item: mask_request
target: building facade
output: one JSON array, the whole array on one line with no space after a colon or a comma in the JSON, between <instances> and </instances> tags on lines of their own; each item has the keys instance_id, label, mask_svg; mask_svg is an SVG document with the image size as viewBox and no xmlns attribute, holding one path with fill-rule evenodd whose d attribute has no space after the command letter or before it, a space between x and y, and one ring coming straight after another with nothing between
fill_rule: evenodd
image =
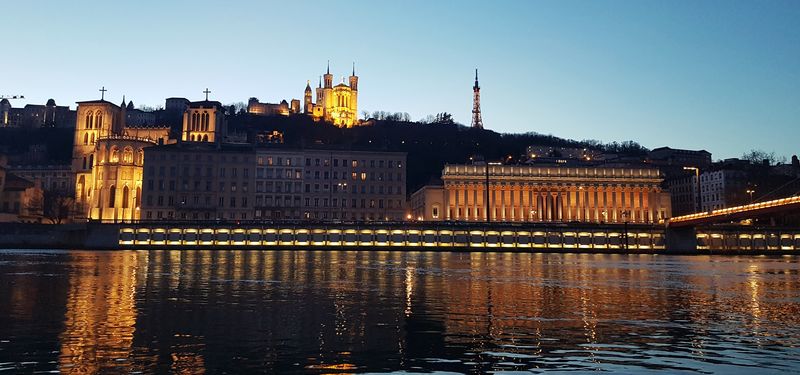
<instances>
[{"instance_id":1,"label":"building facade","mask_svg":"<svg viewBox=\"0 0 800 375\"><path fill-rule=\"evenodd\" d=\"M421 221L442 221L444 214L444 208L446 207L444 199L444 186L426 185L415 192L411 194L408 205L410 212L406 219Z\"/></svg>"},{"instance_id":2,"label":"building facade","mask_svg":"<svg viewBox=\"0 0 800 375\"><path fill-rule=\"evenodd\" d=\"M146 126L155 126L159 117L157 111L147 111L140 109L136 109L134 106L133 101L128 101L126 109L126 125L129 126L145 127Z\"/></svg>"},{"instance_id":3,"label":"building facade","mask_svg":"<svg viewBox=\"0 0 800 375\"><path fill-rule=\"evenodd\" d=\"M9 165L8 170L14 174L30 181L39 181L44 191L53 191L62 192L66 195L70 196L74 195L75 184L74 175L73 176L71 165L68 164L64 165Z\"/></svg>"},{"instance_id":4,"label":"building facade","mask_svg":"<svg viewBox=\"0 0 800 375\"><path fill-rule=\"evenodd\" d=\"M298 113L299 109L295 107L295 100L299 105L299 101L295 99L292 100L292 106L285 100L283 100L279 103L262 103L256 97L251 97L248 101L248 113L257 115L268 116L288 116L291 114Z\"/></svg>"},{"instance_id":5,"label":"building facade","mask_svg":"<svg viewBox=\"0 0 800 375\"><path fill-rule=\"evenodd\" d=\"M206 101L190 102L183 114L183 123L181 136L181 140L185 142L207 142L209 143L222 142L227 135L227 123L224 109L221 103L217 101Z\"/></svg>"},{"instance_id":6,"label":"building facade","mask_svg":"<svg viewBox=\"0 0 800 375\"><path fill-rule=\"evenodd\" d=\"M654 223L671 216L669 195L661 190L659 185L662 181L658 170L643 168L561 167L545 167L510 165L483 165L446 165L442 173L443 187L443 213L440 220L459 221L525 222L553 222ZM434 214L432 205L423 209Z\"/></svg>"},{"instance_id":7,"label":"building facade","mask_svg":"<svg viewBox=\"0 0 800 375\"><path fill-rule=\"evenodd\" d=\"M122 221L139 219L141 199L144 149L156 145L170 142L168 127L148 126L129 126L126 122L127 103L123 102L120 106L101 100L79 102L77 110L78 121L76 125L73 145L72 168L75 178L75 194L77 207L82 216L91 220Z\"/></svg>"},{"instance_id":8,"label":"building facade","mask_svg":"<svg viewBox=\"0 0 800 375\"><path fill-rule=\"evenodd\" d=\"M351 127L360 125L358 118L358 77L355 73L354 67L352 73L347 79L347 81L333 86L333 76L330 72L330 65L320 81L319 85L316 89L316 101L312 101L312 90L308 81L304 93L304 101L303 108L304 112L316 119L323 119L340 127Z\"/></svg>"},{"instance_id":9,"label":"building facade","mask_svg":"<svg viewBox=\"0 0 800 375\"><path fill-rule=\"evenodd\" d=\"M670 166L679 168L686 167L696 167L704 170L710 167L712 163L711 157L711 153L705 150L695 150L675 149L667 147L662 147L651 150L648 154L648 160L651 164L659 166Z\"/></svg>"},{"instance_id":10,"label":"building facade","mask_svg":"<svg viewBox=\"0 0 800 375\"><path fill-rule=\"evenodd\" d=\"M387 152L289 149L241 144L212 144L204 142L181 142L180 144L152 147L145 150L144 201L142 208L144 220L218 220L367 221L402 221L405 214L405 153Z\"/></svg>"},{"instance_id":11,"label":"building facade","mask_svg":"<svg viewBox=\"0 0 800 375\"><path fill-rule=\"evenodd\" d=\"M54 100L50 99L43 105L29 104L22 108L13 108L9 100L4 98L0 102L0 127L18 127L29 128L50 127L71 128L75 127L76 121L76 111L72 110L67 106L57 106Z\"/></svg>"},{"instance_id":12,"label":"building facade","mask_svg":"<svg viewBox=\"0 0 800 375\"><path fill-rule=\"evenodd\" d=\"M189 142L152 147L145 150L145 166L143 180L144 189L141 220L253 220L254 152L251 145L215 144L201 141Z\"/></svg>"},{"instance_id":13,"label":"building facade","mask_svg":"<svg viewBox=\"0 0 800 375\"><path fill-rule=\"evenodd\" d=\"M740 170L733 170L724 169L720 170L703 172L700 176L700 185L701 211L708 211L741 205L749 203L749 199L747 183L747 172Z\"/></svg>"},{"instance_id":14,"label":"building facade","mask_svg":"<svg viewBox=\"0 0 800 375\"><path fill-rule=\"evenodd\" d=\"M699 211L698 200L698 183L695 174L687 174L682 177L675 177L665 182L667 189L670 193L672 210L673 216L679 216L694 213Z\"/></svg>"},{"instance_id":15,"label":"building facade","mask_svg":"<svg viewBox=\"0 0 800 375\"><path fill-rule=\"evenodd\" d=\"M324 221L337 220L360 221L400 221L405 217L406 187L406 154L395 152L319 150L303 150L303 192L302 201L304 218Z\"/></svg>"},{"instance_id":16,"label":"building facade","mask_svg":"<svg viewBox=\"0 0 800 375\"><path fill-rule=\"evenodd\" d=\"M41 221L43 208L43 193L39 182L26 179L16 175L7 171L5 155L0 155L0 222L26 222Z\"/></svg>"}]
</instances>

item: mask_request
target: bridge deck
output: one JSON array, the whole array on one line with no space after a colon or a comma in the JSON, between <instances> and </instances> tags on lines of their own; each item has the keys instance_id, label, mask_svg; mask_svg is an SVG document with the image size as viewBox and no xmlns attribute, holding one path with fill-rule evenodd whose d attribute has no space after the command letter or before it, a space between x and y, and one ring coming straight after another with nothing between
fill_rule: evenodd
<instances>
[{"instance_id":1,"label":"bridge deck","mask_svg":"<svg viewBox=\"0 0 800 375\"><path fill-rule=\"evenodd\" d=\"M708 224L726 221L745 219L766 214L796 210L800 210L800 196L796 196L769 201L756 203L704 212L681 216L671 218L668 222L668 226L673 227L679 227L694 226L702 224Z\"/></svg>"}]
</instances>

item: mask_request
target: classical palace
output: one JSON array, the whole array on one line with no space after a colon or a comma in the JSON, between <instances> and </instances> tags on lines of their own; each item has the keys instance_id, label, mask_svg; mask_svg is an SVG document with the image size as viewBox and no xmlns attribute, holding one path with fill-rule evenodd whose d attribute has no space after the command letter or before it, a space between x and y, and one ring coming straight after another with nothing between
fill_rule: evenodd
<instances>
[{"instance_id":1,"label":"classical palace","mask_svg":"<svg viewBox=\"0 0 800 375\"><path fill-rule=\"evenodd\" d=\"M312 103L312 90L308 81L304 94L304 99L303 112L311 116L316 119L323 119L330 122L340 127L348 127L358 126L360 123L358 119L358 77L355 73L355 67L353 67L352 75L348 79L348 83L343 82L333 87L333 76L330 72L330 64L328 64L327 70L320 81L319 85L316 89L316 101Z\"/></svg>"},{"instance_id":2,"label":"classical palace","mask_svg":"<svg viewBox=\"0 0 800 375\"><path fill-rule=\"evenodd\" d=\"M443 186L426 186L413 194L410 203L412 214L417 220L435 221L547 222L654 223L671 216L669 194L660 188L661 178L658 169L644 168L572 167L550 166L483 165L446 165L442 173Z\"/></svg>"}]
</instances>

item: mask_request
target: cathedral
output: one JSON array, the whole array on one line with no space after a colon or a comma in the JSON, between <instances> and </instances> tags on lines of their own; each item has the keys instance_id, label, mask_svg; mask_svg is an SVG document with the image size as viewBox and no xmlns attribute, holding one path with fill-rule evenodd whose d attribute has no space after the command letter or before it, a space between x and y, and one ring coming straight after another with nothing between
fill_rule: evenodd
<instances>
[{"instance_id":1,"label":"cathedral","mask_svg":"<svg viewBox=\"0 0 800 375\"><path fill-rule=\"evenodd\" d=\"M347 83L343 82L334 86L333 83L333 76L330 72L330 65L328 64L326 74L323 75L316 90L316 102L312 101L312 90L308 81L304 94L304 105L303 109L304 113L311 116L316 120L321 119L330 122L339 127L351 127L360 125L358 117L358 77L355 73L355 67L353 67L352 75L349 78Z\"/></svg>"},{"instance_id":2,"label":"cathedral","mask_svg":"<svg viewBox=\"0 0 800 375\"><path fill-rule=\"evenodd\" d=\"M127 106L123 97L123 102L119 106L103 99L98 100L78 102L72 163L72 169L75 174L76 188L76 202L79 215L92 220L107 220L111 221L138 220L141 202L144 148L159 144L174 142L169 136L170 128L166 126L139 126L127 124Z\"/></svg>"},{"instance_id":3,"label":"cathedral","mask_svg":"<svg viewBox=\"0 0 800 375\"><path fill-rule=\"evenodd\" d=\"M90 220L117 221L140 220L140 215L144 166L144 149L151 146L176 143L177 139L170 138L170 126L138 125L130 122L131 118L126 112L132 107L124 101L118 106L101 98L100 100L78 102L77 113L78 119L75 130L72 169L75 175L76 187L76 201L80 215ZM205 90L206 100L186 103L183 113L183 123L180 142L217 143L224 141L227 131L227 123L223 107L220 102L208 100L209 90Z\"/></svg>"}]
</instances>

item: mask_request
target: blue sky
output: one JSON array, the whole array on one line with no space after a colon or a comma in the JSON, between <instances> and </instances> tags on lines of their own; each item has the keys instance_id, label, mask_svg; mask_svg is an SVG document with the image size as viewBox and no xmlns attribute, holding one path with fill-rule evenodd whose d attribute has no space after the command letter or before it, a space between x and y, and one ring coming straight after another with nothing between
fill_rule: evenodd
<instances>
[{"instance_id":1,"label":"blue sky","mask_svg":"<svg viewBox=\"0 0 800 375\"><path fill-rule=\"evenodd\" d=\"M212 91L211 97L224 103L243 101L252 96L269 102L302 97L306 80L317 81L329 58L336 81L348 74L354 60L359 77L359 110L409 112L414 120L439 112L451 112L458 121L469 125L474 68L480 69L484 126L500 132L536 132L577 139L634 140L650 148L662 146L711 150L715 159L736 157L755 147L787 157L800 151L800 1L514 1L348 1L326 2L116 1L15 1L3 3L4 35L0 94L25 94L27 99L12 104L41 103L52 97L61 105L99 97L99 86L108 88L107 98L116 102L124 95L139 105L163 106L163 99L175 95L201 100L206 86Z\"/></svg>"}]
</instances>

